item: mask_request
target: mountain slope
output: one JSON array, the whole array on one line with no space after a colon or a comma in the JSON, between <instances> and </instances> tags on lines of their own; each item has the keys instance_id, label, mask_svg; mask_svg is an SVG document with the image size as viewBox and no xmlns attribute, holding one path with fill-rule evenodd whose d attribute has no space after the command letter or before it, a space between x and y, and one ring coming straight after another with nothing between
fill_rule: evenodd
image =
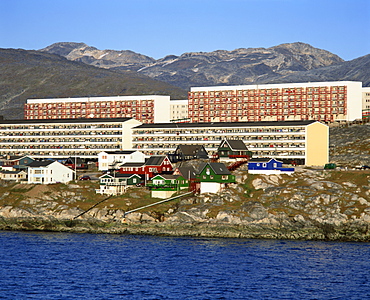
<instances>
[{"instance_id":1,"label":"mountain slope","mask_svg":"<svg viewBox=\"0 0 370 300\"><path fill-rule=\"evenodd\" d=\"M357 81L361 81L363 84L363 86L370 86L370 54L365 56L349 61L344 62L336 65L330 66L304 72L298 72L284 76L274 80L269 81L272 83L293 82L325 81L335 81L340 80Z\"/></svg>"},{"instance_id":2,"label":"mountain slope","mask_svg":"<svg viewBox=\"0 0 370 300\"><path fill-rule=\"evenodd\" d=\"M60 54L71 60L80 61L97 66L117 70L132 70L188 90L192 86L266 83L299 72L317 69L323 67L340 64L344 61L339 57L329 52L304 43L296 43L284 44L269 48L242 48L231 51L221 50L210 52L195 52L185 53L180 56L170 55L158 60L130 51L99 50L82 43L57 43L40 50L51 53Z\"/></svg>"},{"instance_id":3,"label":"mountain slope","mask_svg":"<svg viewBox=\"0 0 370 300\"><path fill-rule=\"evenodd\" d=\"M83 63L70 61L61 56L37 51L30 51L15 49L0 49L0 115L4 115L8 119L12 119L23 118L23 106L28 98L80 97L85 96L139 95L144 94L170 95L173 99L185 99L187 95L186 91L170 85L130 71L120 72L93 67Z\"/></svg>"}]
</instances>

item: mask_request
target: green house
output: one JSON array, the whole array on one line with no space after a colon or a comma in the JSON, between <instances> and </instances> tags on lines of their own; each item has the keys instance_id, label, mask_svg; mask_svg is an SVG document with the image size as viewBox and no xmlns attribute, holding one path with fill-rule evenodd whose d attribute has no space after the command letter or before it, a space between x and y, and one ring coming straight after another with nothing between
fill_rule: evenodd
<instances>
[{"instance_id":1,"label":"green house","mask_svg":"<svg viewBox=\"0 0 370 300\"><path fill-rule=\"evenodd\" d=\"M145 185L151 189L167 191L174 191L178 190L179 186L178 184L178 180L177 180L179 176L177 175L161 174L159 174L155 176Z\"/></svg>"},{"instance_id":2,"label":"green house","mask_svg":"<svg viewBox=\"0 0 370 300\"><path fill-rule=\"evenodd\" d=\"M225 139L221 141L220 145L217 150L217 153L220 159L248 159L252 157L252 152L248 150L246 146L242 140L233 140Z\"/></svg>"},{"instance_id":3,"label":"green house","mask_svg":"<svg viewBox=\"0 0 370 300\"><path fill-rule=\"evenodd\" d=\"M210 162L200 165L199 171L197 175L197 179L200 183L200 193L217 193L230 184L235 183L235 176L230 173L226 166L222 163L217 163Z\"/></svg>"}]
</instances>

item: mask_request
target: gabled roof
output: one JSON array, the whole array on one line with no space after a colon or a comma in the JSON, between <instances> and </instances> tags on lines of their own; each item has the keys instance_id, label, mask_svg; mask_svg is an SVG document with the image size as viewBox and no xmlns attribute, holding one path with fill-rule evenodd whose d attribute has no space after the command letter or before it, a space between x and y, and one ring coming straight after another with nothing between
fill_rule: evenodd
<instances>
[{"instance_id":1,"label":"gabled roof","mask_svg":"<svg viewBox=\"0 0 370 300\"><path fill-rule=\"evenodd\" d=\"M200 165L199 173L201 173L207 165L216 173L214 174L221 175L229 175L231 174L229 170L227 168L223 163L216 163L210 162L212 163L204 163Z\"/></svg>"},{"instance_id":2,"label":"gabled roof","mask_svg":"<svg viewBox=\"0 0 370 300\"><path fill-rule=\"evenodd\" d=\"M191 166L187 167L179 167L174 171L180 173L183 178L184 176L184 179L189 180L187 179L192 179L196 178L196 173L195 169Z\"/></svg>"},{"instance_id":3,"label":"gabled roof","mask_svg":"<svg viewBox=\"0 0 370 300\"><path fill-rule=\"evenodd\" d=\"M207 153L203 145L178 145L176 150L176 152L178 148L182 153L183 154L187 156L190 156L198 154L199 151L202 150L206 153Z\"/></svg>"},{"instance_id":4,"label":"gabled roof","mask_svg":"<svg viewBox=\"0 0 370 300\"><path fill-rule=\"evenodd\" d=\"M23 170L11 171L5 170L1 170L0 173L5 174L12 174L27 173Z\"/></svg>"},{"instance_id":5,"label":"gabled roof","mask_svg":"<svg viewBox=\"0 0 370 300\"><path fill-rule=\"evenodd\" d=\"M152 178L159 176L165 179L170 180L176 179L180 176L178 175L163 174L159 174L155 176Z\"/></svg>"},{"instance_id":6,"label":"gabled roof","mask_svg":"<svg viewBox=\"0 0 370 300\"><path fill-rule=\"evenodd\" d=\"M29 167L44 167L48 166L56 161L49 160L45 160L43 161L34 161L27 165Z\"/></svg>"},{"instance_id":7,"label":"gabled roof","mask_svg":"<svg viewBox=\"0 0 370 300\"><path fill-rule=\"evenodd\" d=\"M166 156L152 156L150 157L146 160L145 165L156 166L160 166L163 162L165 160Z\"/></svg>"},{"instance_id":8,"label":"gabled roof","mask_svg":"<svg viewBox=\"0 0 370 300\"><path fill-rule=\"evenodd\" d=\"M272 161L270 160L274 160L280 162L282 162L278 160L273 158L253 158L251 159L250 159L248 163L266 163Z\"/></svg>"},{"instance_id":9,"label":"gabled roof","mask_svg":"<svg viewBox=\"0 0 370 300\"><path fill-rule=\"evenodd\" d=\"M145 165L145 163L143 162L133 163L135 162L127 162L129 163L124 163L118 166L122 168L123 167L141 167Z\"/></svg>"},{"instance_id":10,"label":"gabled roof","mask_svg":"<svg viewBox=\"0 0 370 300\"><path fill-rule=\"evenodd\" d=\"M106 176L113 178L129 178L133 177L133 176L141 178L140 177L140 176L136 174L126 174L117 173L113 174L104 174L98 178L108 177Z\"/></svg>"},{"instance_id":11,"label":"gabled roof","mask_svg":"<svg viewBox=\"0 0 370 300\"><path fill-rule=\"evenodd\" d=\"M227 143L228 144L230 149L234 151L246 151L248 150L246 146L242 140L230 140L226 139L221 142L220 147L225 143Z\"/></svg>"}]
</instances>

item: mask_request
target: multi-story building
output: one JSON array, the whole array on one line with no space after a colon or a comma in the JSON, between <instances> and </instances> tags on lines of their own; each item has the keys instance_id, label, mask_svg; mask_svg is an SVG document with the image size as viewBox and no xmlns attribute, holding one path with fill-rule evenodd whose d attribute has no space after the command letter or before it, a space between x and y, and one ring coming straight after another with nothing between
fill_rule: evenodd
<instances>
[{"instance_id":1,"label":"multi-story building","mask_svg":"<svg viewBox=\"0 0 370 300\"><path fill-rule=\"evenodd\" d=\"M62 119L95 118L133 118L143 123L148 123L169 122L170 118L170 96L147 95L143 96L124 96L102 97L63 98L43 99L28 99L24 111L24 118L29 120L36 119Z\"/></svg>"},{"instance_id":2,"label":"multi-story building","mask_svg":"<svg viewBox=\"0 0 370 300\"><path fill-rule=\"evenodd\" d=\"M362 90L362 105L363 109L362 112L362 117L368 119L370 119L370 87L364 87Z\"/></svg>"},{"instance_id":3,"label":"multi-story building","mask_svg":"<svg viewBox=\"0 0 370 300\"><path fill-rule=\"evenodd\" d=\"M170 108L171 122L187 122L189 121L188 116L188 100L186 99L184 100L171 100L170 103Z\"/></svg>"},{"instance_id":4,"label":"multi-story building","mask_svg":"<svg viewBox=\"0 0 370 300\"><path fill-rule=\"evenodd\" d=\"M312 165L323 165L327 163L329 159L329 133L328 126L322 123L315 121L285 121L283 122L236 122L188 123L177 123L145 124L132 128L132 145L134 149L142 151L148 155L160 155L174 152L179 144L184 145L203 145L210 155L216 153L221 141L226 139L241 140L245 143L246 147L253 153L253 157L272 157L277 158L285 162L295 162L299 164Z\"/></svg>"},{"instance_id":5,"label":"multi-story building","mask_svg":"<svg viewBox=\"0 0 370 300\"><path fill-rule=\"evenodd\" d=\"M362 117L362 82L337 81L335 82L320 82L275 84L228 86L196 87L192 87L188 95L188 113L191 122L206 122L275 121L298 120L315 120L326 122L353 121Z\"/></svg>"},{"instance_id":6,"label":"multi-story building","mask_svg":"<svg viewBox=\"0 0 370 300\"><path fill-rule=\"evenodd\" d=\"M131 128L142 124L135 119L125 118L115 118L110 119L60 119L56 120L52 119L44 120L0 120L0 155L27 155L38 158L44 158L48 157L63 158L74 157L97 158L99 153L103 151L116 151L126 149L131 149L132 145Z\"/></svg>"}]
</instances>

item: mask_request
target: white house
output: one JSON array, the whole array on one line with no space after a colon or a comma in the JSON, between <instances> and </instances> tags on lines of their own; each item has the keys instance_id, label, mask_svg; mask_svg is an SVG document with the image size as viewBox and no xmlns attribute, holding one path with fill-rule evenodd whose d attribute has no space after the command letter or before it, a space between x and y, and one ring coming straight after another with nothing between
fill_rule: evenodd
<instances>
[{"instance_id":1,"label":"white house","mask_svg":"<svg viewBox=\"0 0 370 300\"><path fill-rule=\"evenodd\" d=\"M67 183L74 179L74 171L71 169L56 161L35 161L28 165L28 184L42 184L63 183Z\"/></svg>"},{"instance_id":2,"label":"white house","mask_svg":"<svg viewBox=\"0 0 370 300\"><path fill-rule=\"evenodd\" d=\"M98 155L98 159L99 171L107 171L110 169L118 169L118 166L125 163L143 163L145 162L145 158L146 156L142 152L134 150L127 150L125 151L104 151L99 153Z\"/></svg>"},{"instance_id":3,"label":"white house","mask_svg":"<svg viewBox=\"0 0 370 300\"><path fill-rule=\"evenodd\" d=\"M14 181L18 182L23 180L27 180L27 174L25 171L21 170L10 170L12 171L6 170L1 170L0 172L0 176L1 180L11 181L15 180Z\"/></svg>"}]
</instances>

